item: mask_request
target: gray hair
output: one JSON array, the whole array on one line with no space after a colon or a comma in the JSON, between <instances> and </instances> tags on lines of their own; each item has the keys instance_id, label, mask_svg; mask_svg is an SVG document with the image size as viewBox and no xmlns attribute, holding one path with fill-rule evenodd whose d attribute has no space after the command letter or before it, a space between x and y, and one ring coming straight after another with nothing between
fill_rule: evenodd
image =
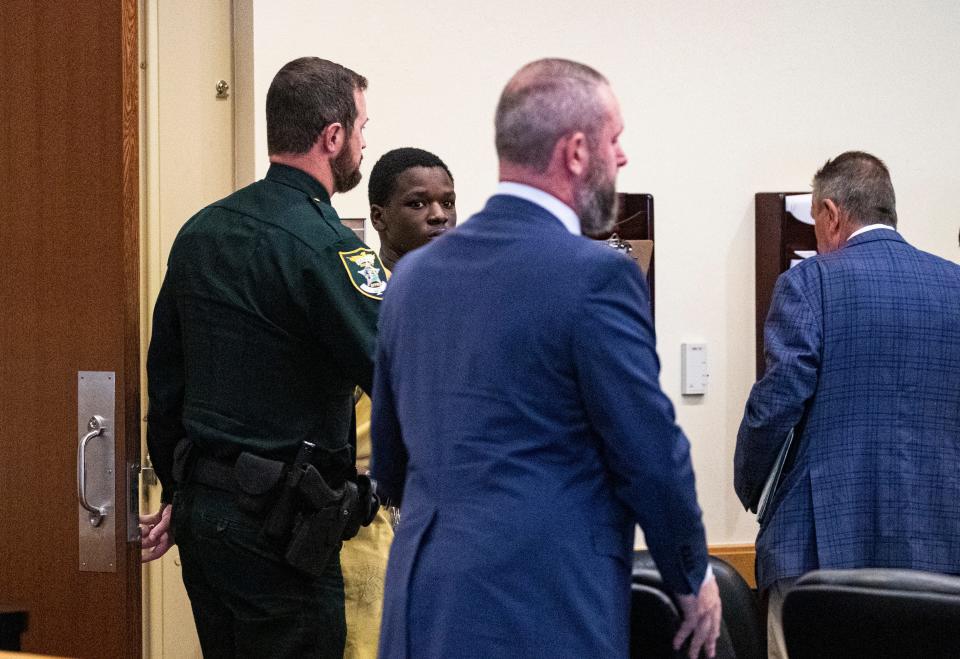
<instances>
[{"instance_id":1,"label":"gray hair","mask_svg":"<svg viewBox=\"0 0 960 659\"><path fill-rule=\"evenodd\" d=\"M840 208L847 212L853 222L861 226L878 223L896 227L897 220L895 195L888 169L879 158L861 151L848 151L827 162L816 173L813 180L813 198L816 203L829 198Z\"/></svg>"},{"instance_id":2,"label":"gray hair","mask_svg":"<svg viewBox=\"0 0 960 659\"><path fill-rule=\"evenodd\" d=\"M606 110L597 92L599 86L608 83L604 76L589 66L565 59L543 59L527 64L511 78L502 93L495 113L495 141L498 158L512 163L529 167L541 173L547 170L556 142L564 136L579 131L584 132L592 148L596 147L597 138Z\"/></svg>"}]
</instances>

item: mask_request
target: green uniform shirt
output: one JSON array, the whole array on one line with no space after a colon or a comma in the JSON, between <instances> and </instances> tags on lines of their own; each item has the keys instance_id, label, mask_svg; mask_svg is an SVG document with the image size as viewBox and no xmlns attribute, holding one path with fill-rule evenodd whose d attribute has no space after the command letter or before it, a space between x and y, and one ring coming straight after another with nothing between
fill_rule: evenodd
<instances>
[{"instance_id":1,"label":"green uniform shirt","mask_svg":"<svg viewBox=\"0 0 960 659\"><path fill-rule=\"evenodd\" d=\"M163 501L170 501L175 486L171 476L174 446L182 437L189 437L204 454L229 458L246 451L291 462L304 439L318 444L314 462L333 483L353 473L354 387L370 391L378 306L386 286L386 275L377 256L341 223L323 186L306 172L274 163L263 179L203 209L184 225L173 244L164 281L156 304L147 365L149 398L148 447L163 488Z\"/></svg>"}]
</instances>

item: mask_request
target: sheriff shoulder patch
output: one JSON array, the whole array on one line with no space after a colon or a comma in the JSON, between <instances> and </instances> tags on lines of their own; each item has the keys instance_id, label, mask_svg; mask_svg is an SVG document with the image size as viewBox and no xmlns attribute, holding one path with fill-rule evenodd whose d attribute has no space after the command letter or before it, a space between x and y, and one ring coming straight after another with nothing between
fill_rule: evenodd
<instances>
[{"instance_id":1,"label":"sheriff shoulder patch","mask_svg":"<svg viewBox=\"0 0 960 659\"><path fill-rule=\"evenodd\" d=\"M384 268L375 252L368 248L358 248L347 252L342 251L338 253L352 284L359 292L368 297L381 301L387 286L387 276Z\"/></svg>"}]
</instances>

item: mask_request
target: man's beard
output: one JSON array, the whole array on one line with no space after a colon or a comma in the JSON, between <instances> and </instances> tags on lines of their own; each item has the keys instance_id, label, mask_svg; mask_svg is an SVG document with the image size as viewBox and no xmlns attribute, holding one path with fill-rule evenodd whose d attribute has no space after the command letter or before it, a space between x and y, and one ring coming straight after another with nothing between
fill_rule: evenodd
<instances>
[{"instance_id":1,"label":"man's beard","mask_svg":"<svg viewBox=\"0 0 960 659\"><path fill-rule=\"evenodd\" d=\"M352 150L348 145L335 159L331 161L331 168L333 176L333 182L334 192L341 193L347 192L357 186L362 179L362 175L360 171L359 163L354 167L353 163L354 159L354 155Z\"/></svg>"},{"instance_id":2,"label":"man's beard","mask_svg":"<svg viewBox=\"0 0 960 659\"><path fill-rule=\"evenodd\" d=\"M595 160L591 167L587 178L579 189L574 191L574 198L575 210L580 220L581 229L584 234L591 237L600 237L608 234L615 224L618 203L615 186L615 180L605 178L602 163Z\"/></svg>"}]
</instances>

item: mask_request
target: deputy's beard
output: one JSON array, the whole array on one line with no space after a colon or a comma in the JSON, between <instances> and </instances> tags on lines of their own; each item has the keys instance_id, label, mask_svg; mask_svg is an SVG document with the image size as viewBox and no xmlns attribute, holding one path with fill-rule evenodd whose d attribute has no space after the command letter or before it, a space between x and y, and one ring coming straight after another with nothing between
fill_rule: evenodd
<instances>
[{"instance_id":1,"label":"deputy's beard","mask_svg":"<svg viewBox=\"0 0 960 659\"><path fill-rule=\"evenodd\" d=\"M346 147L335 159L331 161L331 168L333 176L334 192L341 193L349 191L358 185L362 178L362 175L360 171L359 162L354 166L354 155L352 149Z\"/></svg>"},{"instance_id":2,"label":"deputy's beard","mask_svg":"<svg viewBox=\"0 0 960 659\"><path fill-rule=\"evenodd\" d=\"M574 192L575 210L580 220L581 229L584 234L591 237L600 237L608 234L614 225L617 211L617 198L614 179L606 180L601 163L595 160L591 167L589 175L581 187Z\"/></svg>"}]
</instances>

